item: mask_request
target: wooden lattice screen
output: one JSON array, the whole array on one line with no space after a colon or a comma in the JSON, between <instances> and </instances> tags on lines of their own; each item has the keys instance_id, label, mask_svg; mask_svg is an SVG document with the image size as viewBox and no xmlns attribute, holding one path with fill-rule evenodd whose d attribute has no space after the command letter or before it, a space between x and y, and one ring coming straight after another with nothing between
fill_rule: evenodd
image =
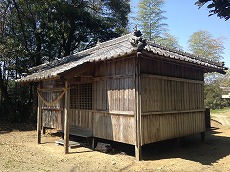
<instances>
[{"instance_id":1,"label":"wooden lattice screen","mask_svg":"<svg viewBox=\"0 0 230 172\"><path fill-rule=\"evenodd\" d=\"M72 86L71 85L70 94L70 108L73 109L78 109L91 110L92 108L92 83L86 83L84 84L79 84Z\"/></svg>"}]
</instances>

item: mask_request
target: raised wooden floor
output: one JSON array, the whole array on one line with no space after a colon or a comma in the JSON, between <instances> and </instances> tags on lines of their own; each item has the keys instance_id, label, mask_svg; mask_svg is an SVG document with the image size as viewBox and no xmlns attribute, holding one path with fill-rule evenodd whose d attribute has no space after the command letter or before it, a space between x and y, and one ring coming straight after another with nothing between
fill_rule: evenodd
<instances>
[{"instance_id":1,"label":"raised wooden floor","mask_svg":"<svg viewBox=\"0 0 230 172\"><path fill-rule=\"evenodd\" d=\"M84 128L80 128L75 126L70 126L69 129L69 134L72 135L83 137L90 138L88 137L93 137L93 135L92 131L89 130ZM64 131L62 130L58 132L63 132L64 134Z\"/></svg>"},{"instance_id":2,"label":"raised wooden floor","mask_svg":"<svg viewBox=\"0 0 230 172\"><path fill-rule=\"evenodd\" d=\"M75 126L70 126L69 129L69 134L72 135L86 138L86 140L89 146L93 148L94 148L93 135L92 131L89 130L84 128L80 128ZM80 143L72 141L69 141L69 145L70 149L72 147L80 146ZM58 140L60 141L56 141L56 144L60 145L64 145L64 140ZM62 132L65 133L63 132L65 131L61 130L58 132Z\"/></svg>"}]
</instances>

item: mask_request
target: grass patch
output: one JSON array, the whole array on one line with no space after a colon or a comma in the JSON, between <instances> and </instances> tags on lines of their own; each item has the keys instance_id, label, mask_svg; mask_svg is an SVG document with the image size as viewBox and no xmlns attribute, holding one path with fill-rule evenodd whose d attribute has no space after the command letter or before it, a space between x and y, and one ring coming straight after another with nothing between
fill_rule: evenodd
<instances>
[{"instance_id":1,"label":"grass patch","mask_svg":"<svg viewBox=\"0 0 230 172\"><path fill-rule=\"evenodd\" d=\"M222 109L218 109L212 110L209 112L212 114L219 114L226 115L230 115L230 107L226 107Z\"/></svg>"}]
</instances>

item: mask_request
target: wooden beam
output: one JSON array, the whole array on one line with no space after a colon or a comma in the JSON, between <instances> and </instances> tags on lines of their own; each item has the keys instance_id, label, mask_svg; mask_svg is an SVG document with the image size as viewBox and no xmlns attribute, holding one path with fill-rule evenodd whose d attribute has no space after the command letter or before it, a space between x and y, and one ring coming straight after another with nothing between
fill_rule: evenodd
<instances>
[{"instance_id":1,"label":"wooden beam","mask_svg":"<svg viewBox=\"0 0 230 172\"><path fill-rule=\"evenodd\" d=\"M190 65L189 66L201 69L206 73L209 72L218 72L222 74L225 74L226 73L223 68L226 68L224 67L219 67L221 66L217 67L207 66L203 63L207 63L206 62L194 63L190 61L182 60L174 58L162 58L162 55L155 55L153 56L151 52L143 51L143 56L144 54L145 58L153 59L154 57L154 60L165 61L170 62L175 64L175 63L179 64L178 63L182 65L186 66Z\"/></svg>"},{"instance_id":2,"label":"wooden beam","mask_svg":"<svg viewBox=\"0 0 230 172\"><path fill-rule=\"evenodd\" d=\"M180 78L172 77L165 76L155 75L145 74L141 74L142 77L153 78L165 80L172 81L184 82L191 83L204 84L204 81L195 80L189 79Z\"/></svg>"},{"instance_id":3,"label":"wooden beam","mask_svg":"<svg viewBox=\"0 0 230 172\"><path fill-rule=\"evenodd\" d=\"M38 95L37 98L38 96L38 100L37 115L37 143L40 144L41 144L41 136L42 122L42 101L40 97Z\"/></svg>"},{"instance_id":4,"label":"wooden beam","mask_svg":"<svg viewBox=\"0 0 230 172\"><path fill-rule=\"evenodd\" d=\"M205 109L195 109L193 110L188 110L174 111L163 111L149 112L142 112L141 115L157 115L164 114L162 115L167 114L171 114L184 113L188 113L201 112L205 112Z\"/></svg>"},{"instance_id":5,"label":"wooden beam","mask_svg":"<svg viewBox=\"0 0 230 172\"><path fill-rule=\"evenodd\" d=\"M141 143L141 109L141 105L140 82L140 60L141 52L137 52L137 57L135 59L135 101L136 99L135 106L135 118L136 130L135 135L136 133L135 151L135 156L137 161L138 161L142 160Z\"/></svg>"},{"instance_id":6,"label":"wooden beam","mask_svg":"<svg viewBox=\"0 0 230 172\"><path fill-rule=\"evenodd\" d=\"M67 89L65 93L65 97L64 112L64 150L65 154L69 153L69 96L68 81L65 81L65 89Z\"/></svg>"},{"instance_id":7,"label":"wooden beam","mask_svg":"<svg viewBox=\"0 0 230 172\"><path fill-rule=\"evenodd\" d=\"M63 76L60 76L67 80L72 78L76 76L78 76L83 73L89 71L91 71L92 69L92 72L95 65L95 63L91 63L89 62L84 64L83 64L69 70L62 73L61 75Z\"/></svg>"}]
</instances>

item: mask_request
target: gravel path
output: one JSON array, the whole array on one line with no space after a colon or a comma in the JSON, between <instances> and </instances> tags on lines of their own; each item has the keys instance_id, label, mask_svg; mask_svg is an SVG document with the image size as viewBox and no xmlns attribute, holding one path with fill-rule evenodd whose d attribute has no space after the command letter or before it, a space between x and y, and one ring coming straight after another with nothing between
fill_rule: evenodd
<instances>
[{"instance_id":1,"label":"gravel path","mask_svg":"<svg viewBox=\"0 0 230 172\"><path fill-rule=\"evenodd\" d=\"M213 119L218 121L219 122L224 126L230 126L230 116L223 115L217 114L213 114L212 117Z\"/></svg>"}]
</instances>

